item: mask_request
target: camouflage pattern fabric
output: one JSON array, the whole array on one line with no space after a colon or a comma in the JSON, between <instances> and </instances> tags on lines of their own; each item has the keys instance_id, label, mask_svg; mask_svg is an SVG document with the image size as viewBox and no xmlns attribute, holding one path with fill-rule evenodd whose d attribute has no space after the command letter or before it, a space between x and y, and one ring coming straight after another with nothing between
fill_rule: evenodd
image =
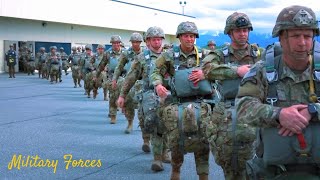
<instances>
[{"instance_id":1,"label":"camouflage pattern fabric","mask_svg":"<svg viewBox=\"0 0 320 180\"><path fill-rule=\"evenodd\" d=\"M205 75L206 79L213 81L218 80L218 83L222 86L219 91L224 95L225 102L220 103L214 107L212 116L210 120L207 124L206 134L211 147L212 154L214 154L215 160L222 168L226 179L245 179L245 162L252 157L252 144L255 138L255 129L242 122L237 120L235 135L238 138L236 142L238 144L237 149L237 157L232 156L234 151L232 129L232 120L231 111L234 111L234 99L238 90L238 85L235 83L240 83L240 79L237 73L237 67L241 65L254 64L261 57L253 57L253 47L248 44L247 48L243 50L235 50L230 46L226 48L228 55L222 50L217 50L210 52L208 56L203 61L202 69ZM232 157L237 159L235 163L232 163ZM228 80L230 84L233 87L228 87ZM227 94L228 91L234 91L234 92Z\"/></svg>"},{"instance_id":2,"label":"camouflage pattern fabric","mask_svg":"<svg viewBox=\"0 0 320 180\"><path fill-rule=\"evenodd\" d=\"M209 170L208 157L209 159L209 145L204 134L204 129L200 123L209 119L211 114L211 105L204 103L199 104L188 101L191 107L197 107L198 111L193 108L192 110L188 110L188 105L182 107L182 116L180 120L178 107L180 104L178 101L168 105L164 105L162 115L160 119L165 128L165 132L168 136L168 144L172 153L172 168L180 172L180 168L183 162L184 152L193 152L195 156L195 161L198 175L207 175ZM174 55L173 50L169 50L169 51L162 53L155 62L155 68L151 76L152 85L164 84L166 76L173 77L175 73L174 62ZM198 54L195 50L189 54L184 54L180 49L179 56L180 68L191 68L197 66L197 58ZM183 23L179 25L177 34L186 30L193 30L196 28L193 23ZM189 130L199 126L196 132L186 132L184 127L188 127L183 125L191 121L193 121L193 128L190 127ZM189 115L191 114L195 115L198 112L199 117ZM200 124L195 124L198 119ZM184 124L180 127L179 127L180 123ZM186 134L186 138L182 137ZM191 32L195 33L197 32L193 31ZM192 119L189 117L195 117ZM183 143L183 148L181 145Z\"/></svg>"}]
</instances>

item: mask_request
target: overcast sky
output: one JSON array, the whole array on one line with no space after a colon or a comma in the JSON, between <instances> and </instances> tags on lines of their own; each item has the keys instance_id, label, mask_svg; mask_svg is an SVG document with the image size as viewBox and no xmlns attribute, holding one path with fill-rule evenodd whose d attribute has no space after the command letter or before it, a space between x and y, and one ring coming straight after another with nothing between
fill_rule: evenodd
<instances>
[{"instance_id":1,"label":"overcast sky","mask_svg":"<svg viewBox=\"0 0 320 180\"><path fill-rule=\"evenodd\" d=\"M224 28L226 18L235 11L240 12L246 13L252 21L253 27L255 32L271 33L273 27L275 23L276 18L280 11L285 7L292 5L301 5L311 7L316 14L319 21L320 13L320 4L318 0L186 0L186 4L184 8L185 15L195 16L197 19L196 24L203 34L208 31L214 34L218 32L222 32ZM170 11L178 13L182 13L182 8L180 4L180 0L121 0L123 1L146 6L159 9Z\"/></svg>"}]
</instances>

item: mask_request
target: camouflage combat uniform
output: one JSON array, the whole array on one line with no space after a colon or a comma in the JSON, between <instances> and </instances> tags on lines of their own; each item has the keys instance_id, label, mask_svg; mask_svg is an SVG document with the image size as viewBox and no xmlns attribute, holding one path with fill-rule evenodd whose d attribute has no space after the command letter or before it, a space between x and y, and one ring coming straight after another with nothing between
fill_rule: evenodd
<instances>
[{"instance_id":1,"label":"camouflage combat uniform","mask_svg":"<svg viewBox=\"0 0 320 180\"><path fill-rule=\"evenodd\" d=\"M213 81L218 80L220 87L223 100L224 101L215 106L212 117L208 124L206 132L216 163L222 167L226 179L229 180L246 178L245 171L245 162L252 157L252 144L255 138L255 129L238 123L236 123L236 116L234 104L235 99L241 79L237 73L237 67L243 65L253 64L259 60L258 49L248 43L246 49L234 49L231 45L227 46L220 50L211 51L203 61L203 70L206 79ZM225 30L225 34L229 34L231 29L244 28L252 29L252 25L247 15L235 12L227 18ZM238 27L236 21L245 21L247 22ZM235 139L241 133L247 136L242 136Z\"/></svg>"},{"instance_id":2,"label":"camouflage combat uniform","mask_svg":"<svg viewBox=\"0 0 320 180\"><path fill-rule=\"evenodd\" d=\"M124 51L121 47L119 51L116 52L111 48L105 52L105 57L100 64L99 69L99 73L98 71L97 75L100 76L100 74L104 69L107 64L108 68L108 77L110 81L109 82L109 87L111 87L109 90L109 116L111 119L110 123L113 124L117 123L116 122L117 108L116 102L119 95L120 94L119 89L113 89L111 83L115 69L119 61L120 56L125 50ZM121 37L117 35L113 35L111 38L110 43L121 42Z\"/></svg>"},{"instance_id":3,"label":"camouflage combat uniform","mask_svg":"<svg viewBox=\"0 0 320 180\"><path fill-rule=\"evenodd\" d=\"M151 77L154 86L164 85L167 89L171 88L172 99L172 103L163 106L159 109L160 119L164 126L165 132L168 136L172 159L171 162L172 168L171 179L180 179L180 171L184 158L184 154L188 152L193 152L195 157L196 170L200 180L208 179L209 167L208 158L209 160L209 145L204 134L203 122L209 120L211 113L211 106L203 101L199 98L195 96L182 98L179 99L172 87L166 85L165 80L169 77L174 77L177 72L181 70L192 69L199 65L200 61L196 46L193 51L187 54L181 51L180 47L174 47L174 48L161 54L155 62L155 68ZM181 22L177 29L177 38L186 33L194 34L197 39L199 36L197 28L195 24L191 22ZM185 132L188 122L193 122L196 124L190 129L190 132Z\"/></svg>"},{"instance_id":4,"label":"camouflage combat uniform","mask_svg":"<svg viewBox=\"0 0 320 180\"><path fill-rule=\"evenodd\" d=\"M21 47L19 49L19 70L21 67L21 70L25 73L27 73L27 66L28 52L28 48L26 44L26 42L23 42Z\"/></svg>"},{"instance_id":5,"label":"camouflage combat uniform","mask_svg":"<svg viewBox=\"0 0 320 180\"><path fill-rule=\"evenodd\" d=\"M17 55L15 51L13 50L13 46L11 43L10 48L7 52L6 51L5 58L7 63L9 74L9 78L15 78L15 70L14 68L16 64L17 60Z\"/></svg>"},{"instance_id":6,"label":"camouflage combat uniform","mask_svg":"<svg viewBox=\"0 0 320 180\"><path fill-rule=\"evenodd\" d=\"M150 82L149 78L153 70L155 61L160 55L160 53L156 53L148 49L144 49L142 53L135 57L135 59L132 63L131 69L125 78L121 90L120 96L126 98L130 92L130 91L140 78L142 82L142 92L146 92L154 88ZM151 169L155 171L159 171L163 170L162 162L170 162L170 160L167 153L168 153L167 137L164 133L160 126L154 128L157 130L148 130L155 132L151 136L152 151L154 156L154 160L152 164ZM142 148L143 152L150 152L149 142L150 140L150 135L145 128L145 116L143 112L142 107L141 101L139 101L138 117L139 121L139 125L142 131L142 137L144 142ZM146 38L152 38L156 37L163 38L165 37L164 33L162 29L158 27L150 27L146 33Z\"/></svg>"},{"instance_id":7,"label":"camouflage combat uniform","mask_svg":"<svg viewBox=\"0 0 320 180\"><path fill-rule=\"evenodd\" d=\"M30 50L31 49L28 49L27 58L27 72L29 76L30 74L34 75L34 72L36 67L35 58L33 54Z\"/></svg>"},{"instance_id":8,"label":"camouflage combat uniform","mask_svg":"<svg viewBox=\"0 0 320 180\"><path fill-rule=\"evenodd\" d=\"M56 46L52 46L50 47L50 51L47 55L47 57L46 62L48 63L50 71L50 81L52 84L55 80L57 82L59 78L60 83L61 82L61 78L60 74L61 64L62 66L61 58L59 53L55 51L57 48Z\"/></svg>"},{"instance_id":9,"label":"camouflage combat uniform","mask_svg":"<svg viewBox=\"0 0 320 180\"><path fill-rule=\"evenodd\" d=\"M90 97L91 90L93 90L93 81L92 81L94 77L92 73L92 72L94 69L93 63L94 61L94 56L91 51L92 50L92 46L91 44L87 44L85 47L86 51L89 50L90 50L90 54L86 53L88 52L83 53L81 57L79 62L81 71L81 76L84 81L84 84L85 96L86 94L89 99Z\"/></svg>"},{"instance_id":10,"label":"camouflage combat uniform","mask_svg":"<svg viewBox=\"0 0 320 180\"><path fill-rule=\"evenodd\" d=\"M313 88L311 84L315 84L319 83L319 77L313 76L317 71L316 69L320 62L320 45L316 42L313 54L314 60L309 54L309 59L313 59L313 63L308 64L305 70L295 70L289 67L283 58L283 53L276 54L274 49L269 50L267 46L266 55L263 60L255 64L245 76L241 82L236 102L238 117L238 121L257 127L261 128L257 137L259 143L255 148L256 157L247 163L247 171L250 178L255 179L319 179L320 175L320 169L318 165L319 154L311 153L310 147L315 148L319 147L318 139L314 145L308 133L308 128L315 128L315 132L319 132L320 106L316 96L320 96L319 87ZM273 37L277 37L283 31L294 29L313 29L316 36L320 35L317 21L314 12L309 8L301 6L290 6L283 9L278 16L276 25L273 30ZM295 134L290 137L283 137L278 134L279 127L281 122L279 117L281 109L293 106L300 104L309 104L308 110L311 115L310 107L314 107L315 113L308 125L302 132L302 134ZM270 153L281 153L270 159ZM304 150L301 138L307 143ZM312 92L312 89L317 92L315 97L315 92ZM314 133L313 136L319 136ZM292 158L293 161L288 163Z\"/></svg>"},{"instance_id":11,"label":"camouflage combat uniform","mask_svg":"<svg viewBox=\"0 0 320 180\"><path fill-rule=\"evenodd\" d=\"M120 91L121 88L124 80L125 75L128 73L131 67L132 62L136 56L142 52L142 48L141 48L136 52L131 46L127 51L123 52L119 58L119 62L115 70L112 81L118 82L117 83L117 91ZM128 125L125 131L125 133L129 134L132 130L133 121L135 114L135 109L137 109L137 102L134 101L135 92L133 88L128 95L127 93L127 95L125 99L124 112L125 116L128 121ZM130 40L132 42L142 42L142 35L138 33L132 33Z\"/></svg>"},{"instance_id":12,"label":"camouflage combat uniform","mask_svg":"<svg viewBox=\"0 0 320 180\"><path fill-rule=\"evenodd\" d=\"M97 71L99 68L99 66L104 57L105 57L104 52L101 53L101 55L98 51L94 56L95 56L92 63L93 63L93 70L94 68L93 73L92 71L94 77L96 77L96 79L94 79L92 83L93 83L93 98L95 99L98 93L98 89L101 88L102 84L102 78L101 74L97 78ZM104 46L100 44L98 46L99 49L100 47L104 48Z\"/></svg>"},{"instance_id":13,"label":"camouflage combat uniform","mask_svg":"<svg viewBox=\"0 0 320 180\"><path fill-rule=\"evenodd\" d=\"M63 70L65 71L65 75L68 75L68 72L67 71L69 67L68 59L68 55L64 52L64 48L62 46L60 49L60 54L62 62L62 70Z\"/></svg>"},{"instance_id":14,"label":"camouflage combat uniform","mask_svg":"<svg viewBox=\"0 0 320 180\"><path fill-rule=\"evenodd\" d=\"M79 62L81 58L81 54L77 52L76 47L72 47L72 52L69 56L68 59L68 63L70 63L71 64L72 76L74 82L74 86L76 89L77 85L80 87L81 87L81 79L80 74L81 76L81 70L79 64Z\"/></svg>"},{"instance_id":15,"label":"camouflage combat uniform","mask_svg":"<svg viewBox=\"0 0 320 180\"><path fill-rule=\"evenodd\" d=\"M36 55L36 60L37 68L39 72L38 71L39 78L41 77L42 79L47 77L48 76L48 72L46 64L46 59L47 53L45 52L45 48L43 47L41 47L39 52Z\"/></svg>"}]
</instances>

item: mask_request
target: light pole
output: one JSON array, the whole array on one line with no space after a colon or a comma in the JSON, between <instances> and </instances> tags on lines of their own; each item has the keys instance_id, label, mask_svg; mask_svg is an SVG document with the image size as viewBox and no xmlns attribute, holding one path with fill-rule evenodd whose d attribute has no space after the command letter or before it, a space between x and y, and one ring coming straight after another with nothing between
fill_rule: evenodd
<instances>
[{"instance_id":1,"label":"light pole","mask_svg":"<svg viewBox=\"0 0 320 180\"><path fill-rule=\"evenodd\" d=\"M187 2L185 1L179 1L179 3L182 8L182 13L184 16L184 7L186 6Z\"/></svg>"}]
</instances>

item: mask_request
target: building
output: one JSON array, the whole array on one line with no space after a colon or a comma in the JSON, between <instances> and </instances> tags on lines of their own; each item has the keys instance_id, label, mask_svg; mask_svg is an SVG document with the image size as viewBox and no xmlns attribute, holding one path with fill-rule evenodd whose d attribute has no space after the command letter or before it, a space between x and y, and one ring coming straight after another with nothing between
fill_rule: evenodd
<instances>
[{"instance_id":1,"label":"building","mask_svg":"<svg viewBox=\"0 0 320 180\"><path fill-rule=\"evenodd\" d=\"M177 42L175 35L178 24L183 21L191 21L195 22L195 17L144 6L113 0L95 0L91 1L65 0L46 1L32 0L0 0L0 73L8 70L5 62L4 64L5 53L9 48L9 44L13 44L18 53L19 48L25 41L32 52L36 53L42 45L48 50L51 45L56 45L58 48L63 47L68 55L72 45L83 46L88 43L96 45L105 43L106 47L110 47L110 36L116 34L120 35L124 44L129 47L129 39L132 32L138 32L142 34L151 26L158 26L163 28L166 35L165 43L173 43ZM16 72L19 68L17 64Z\"/></svg>"}]
</instances>

